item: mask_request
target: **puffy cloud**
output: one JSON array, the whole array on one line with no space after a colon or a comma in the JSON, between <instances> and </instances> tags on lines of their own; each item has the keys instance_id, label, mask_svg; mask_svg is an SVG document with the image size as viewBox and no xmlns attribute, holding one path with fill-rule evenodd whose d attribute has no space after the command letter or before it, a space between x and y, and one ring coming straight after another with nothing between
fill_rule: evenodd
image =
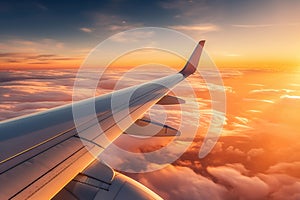
<instances>
[{"instance_id":1,"label":"puffy cloud","mask_svg":"<svg viewBox=\"0 0 300 200\"><path fill-rule=\"evenodd\" d=\"M300 180L297 178L283 174L259 174L260 179L264 181L265 183L269 185L270 192L268 196L269 196L269 199L279 200L282 199L299 199L300 191Z\"/></svg>"},{"instance_id":2,"label":"puffy cloud","mask_svg":"<svg viewBox=\"0 0 300 200\"><path fill-rule=\"evenodd\" d=\"M146 185L151 189L155 191L165 199L188 199L192 200L205 199L214 199L218 200L225 199L229 199L226 188L224 186L216 184L211 180L207 178L197 174L189 168L185 167L176 167L171 165L161 170L143 175L135 175L135 178L139 180L142 183Z\"/></svg>"},{"instance_id":3,"label":"puffy cloud","mask_svg":"<svg viewBox=\"0 0 300 200\"><path fill-rule=\"evenodd\" d=\"M239 163L231 164L226 164L225 166L213 167L207 167L208 174L199 174L192 170L191 169L192 162L183 163L186 167L170 165L158 171L144 174L127 174L142 183L146 185L151 189L155 191L165 199L181 199L185 197L189 199L225 199L236 200L269 199L276 200L289 198L290 199L297 199L300 193L299 186L300 182L297 178L283 174L269 173L262 173L254 174L249 170L245 168L243 164Z\"/></svg>"},{"instance_id":4,"label":"puffy cloud","mask_svg":"<svg viewBox=\"0 0 300 200\"><path fill-rule=\"evenodd\" d=\"M267 172L270 173L277 173L288 174L292 176L294 176L300 178L300 163L299 161L297 162L293 162L289 163L285 162L277 163L277 164L270 167Z\"/></svg>"},{"instance_id":5,"label":"puffy cloud","mask_svg":"<svg viewBox=\"0 0 300 200\"><path fill-rule=\"evenodd\" d=\"M240 163L234 163L232 164L226 164L225 166L229 167L236 170L237 171L244 175L248 175L250 172L250 170L246 169L244 165Z\"/></svg>"},{"instance_id":6,"label":"puffy cloud","mask_svg":"<svg viewBox=\"0 0 300 200\"><path fill-rule=\"evenodd\" d=\"M248 155L247 159L251 160L252 157L256 157L259 156L265 152L263 148L254 148L252 149L247 152L247 157Z\"/></svg>"},{"instance_id":7,"label":"puffy cloud","mask_svg":"<svg viewBox=\"0 0 300 200\"><path fill-rule=\"evenodd\" d=\"M300 182L296 182L290 185L285 185L278 191L272 194L271 197L272 198L275 200L278 200L287 199L287 198L291 200L299 200L300 198Z\"/></svg>"},{"instance_id":8,"label":"puffy cloud","mask_svg":"<svg viewBox=\"0 0 300 200\"><path fill-rule=\"evenodd\" d=\"M268 185L259 178L254 176L255 177L250 177L242 175L240 172L234 169L227 167L224 166L220 167L210 167L206 170L215 177L216 177L218 181L227 186L228 189L232 195L236 195L239 199L262 199L266 198L269 192L269 188Z\"/></svg>"},{"instance_id":9,"label":"puffy cloud","mask_svg":"<svg viewBox=\"0 0 300 200\"><path fill-rule=\"evenodd\" d=\"M236 156L245 156L246 155L245 152L242 151L238 148L234 148L233 146L229 146L225 151L226 151L226 153L232 154Z\"/></svg>"}]
</instances>

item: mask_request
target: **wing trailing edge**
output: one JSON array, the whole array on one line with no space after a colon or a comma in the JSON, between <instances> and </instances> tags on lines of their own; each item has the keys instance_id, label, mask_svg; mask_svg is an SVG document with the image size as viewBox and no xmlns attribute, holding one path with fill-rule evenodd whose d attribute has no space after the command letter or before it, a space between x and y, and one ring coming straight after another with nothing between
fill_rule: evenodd
<instances>
[{"instance_id":1,"label":"wing trailing edge","mask_svg":"<svg viewBox=\"0 0 300 200\"><path fill-rule=\"evenodd\" d=\"M124 133L129 135L143 137L161 137L180 136L181 134L182 133L178 130L170 126L163 124L159 122L153 121L151 119L147 118L143 118L136 120L136 122L129 127Z\"/></svg>"},{"instance_id":2,"label":"wing trailing edge","mask_svg":"<svg viewBox=\"0 0 300 200\"><path fill-rule=\"evenodd\" d=\"M169 95L167 95L165 96L159 100L156 104L161 105L169 105L184 104L185 102L185 100L178 97L173 96Z\"/></svg>"}]
</instances>

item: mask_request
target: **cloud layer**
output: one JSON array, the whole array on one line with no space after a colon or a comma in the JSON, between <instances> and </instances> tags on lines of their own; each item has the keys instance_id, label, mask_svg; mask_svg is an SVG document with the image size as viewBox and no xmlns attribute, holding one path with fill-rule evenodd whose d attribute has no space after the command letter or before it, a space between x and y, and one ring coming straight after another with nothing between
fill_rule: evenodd
<instances>
[{"instance_id":1,"label":"cloud layer","mask_svg":"<svg viewBox=\"0 0 300 200\"><path fill-rule=\"evenodd\" d=\"M296 153L300 151L299 122L298 113L300 112L299 101L300 91L299 74L281 74L269 72L261 72L258 80L258 72L246 71L222 71L227 95L227 107L226 122L221 137L210 154L202 159L199 159L198 154L206 131L211 120L211 101L208 89L218 91L218 87L211 85L207 86L199 76L190 77L200 106L200 117L198 133L187 150L182 154L180 158L160 170L147 173L142 172L160 165L178 153L178 149L192 138L188 132L185 137L176 139L175 146L163 152L151 155L143 154L139 157L129 158L117 152L106 161L111 162L121 170L135 169L142 173L125 173L144 184L166 199L256 199L300 199L300 155ZM32 70L24 71L1 71L0 96L1 100L0 111L0 119L2 120L50 108L70 102L75 74L75 70ZM102 77L98 90L99 94L111 91L116 86L120 88L136 84L148 79L152 79L163 75L163 73L158 75L153 72L149 76L141 72L136 72L123 78L121 82L116 84L120 77L127 70L123 69L118 71L110 71ZM171 142L174 138L163 138L141 139L123 135L114 143L120 147L128 151L141 153L152 152ZM167 123L176 127L180 122L176 113L179 107L168 107L169 111ZM160 107L156 107L148 114L157 119L161 112ZM184 91L185 86L180 85L178 89L183 90L182 95L187 97L186 102L190 96ZM284 81L274 84L273 80L277 80L280 75L280 78L287 77ZM192 120L193 110L188 108L188 112ZM84 74L86 79L90 78L89 73ZM191 124L191 120L183 123ZM212 75L208 71L205 75ZM267 104L266 101L273 101Z\"/></svg>"}]
</instances>

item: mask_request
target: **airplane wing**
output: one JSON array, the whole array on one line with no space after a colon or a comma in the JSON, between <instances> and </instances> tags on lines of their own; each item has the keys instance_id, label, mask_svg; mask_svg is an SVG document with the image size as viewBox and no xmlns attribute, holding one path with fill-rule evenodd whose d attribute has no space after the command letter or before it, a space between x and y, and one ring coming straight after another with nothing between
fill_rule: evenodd
<instances>
[{"instance_id":1,"label":"airplane wing","mask_svg":"<svg viewBox=\"0 0 300 200\"><path fill-rule=\"evenodd\" d=\"M98 155L113 141L122 134L124 128L129 128L133 122L139 120L148 109L158 102L166 96L170 88L175 86L184 79L195 72L205 41L200 41L193 52L189 60L180 72L150 82L116 91L112 93L85 100L26 116L7 120L0 123L0 199L127 199L160 199L157 195L138 183L120 174L114 172L111 168L95 159L94 155ZM83 113L80 119L81 124L75 126L73 113L74 109ZM111 110L112 102L112 97L122 100L127 94L131 94L129 102L117 101L114 105L115 109ZM84 111L93 103L96 115ZM146 119L138 123L150 123ZM174 98L166 97L168 101ZM102 131L99 133L99 125Z\"/></svg>"}]
</instances>

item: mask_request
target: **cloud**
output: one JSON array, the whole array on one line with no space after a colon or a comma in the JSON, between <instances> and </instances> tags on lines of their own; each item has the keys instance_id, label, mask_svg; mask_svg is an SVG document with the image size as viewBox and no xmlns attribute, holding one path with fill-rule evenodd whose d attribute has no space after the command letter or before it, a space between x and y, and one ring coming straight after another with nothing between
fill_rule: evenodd
<instances>
[{"instance_id":1,"label":"cloud","mask_svg":"<svg viewBox=\"0 0 300 200\"><path fill-rule=\"evenodd\" d=\"M144 174L130 174L130 176L142 183L151 189L155 191L165 199L182 199L182 197L188 197L188 199L225 199L236 200L241 199L245 200L268 199L276 200L289 198L290 199L297 199L300 193L299 186L300 184L299 179L283 174L273 173L262 173L254 174L249 170L245 168L243 164L238 163L215 167L209 166L206 171L211 175L199 174L190 169L194 162L185 162L181 161L182 166L176 166L170 165L167 167L158 171Z\"/></svg>"},{"instance_id":2,"label":"cloud","mask_svg":"<svg viewBox=\"0 0 300 200\"><path fill-rule=\"evenodd\" d=\"M49 62L28 62L28 64L39 65L52 64Z\"/></svg>"},{"instance_id":3,"label":"cloud","mask_svg":"<svg viewBox=\"0 0 300 200\"><path fill-rule=\"evenodd\" d=\"M298 26L300 23L287 23L283 24L232 24L231 26L239 28L246 28L250 29L257 28L264 28L273 27L288 26Z\"/></svg>"},{"instance_id":4,"label":"cloud","mask_svg":"<svg viewBox=\"0 0 300 200\"><path fill-rule=\"evenodd\" d=\"M269 191L268 199L276 200L287 199L298 200L300 195L300 189L299 191L300 185L300 180L296 178L283 174L259 174L256 176L259 176L261 180L263 180L269 187Z\"/></svg>"},{"instance_id":5,"label":"cloud","mask_svg":"<svg viewBox=\"0 0 300 200\"><path fill-rule=\"evenodd\" d=\"M103 29L106 29L108 32L113 33L119 32L135 28L143 26L143 23L141 23L131 22L120 16L116 15L100 13L92 13L92 15L94 19L95 22L94 23L95 29L101 29L103 33Z\"/></svg>"},{"instance_id":6,"label":"cloud","mask_svg":"<svg viewBox=\"0 0 300 200\"><path fill-rule=\"evenodd\" d=\"M298 162L293 162L289 163L285 162L277 163L277 164L270 167L267 171L267 173L279 174L289 174L290 176L294 176L300 178L300 161L296 161Z\"/></svg>"},{"instance_id":7,"label":"cloud","mask_svg":"<svg viewBox=\"0 0 300 200\"><path fill-rule=\"evenodd\" d=\"M260 155L264 153L264 149L262 148L254 148L250 150L247 152L247 155L251 157L255 157Z\"/></svg>"},{"instance_id":8,"label":"cloud","mask_svg":"<svg viewBox=\"0 0 300 200\"><path fill-rule=\"evenodd\" d=\"M0 97L1 101L0 112L0 120L4 120L10 118L19 116L47 109L65 104L71 102L71 95L75 73L75 70L62 70L58 71L46 70L29 70L25 71L11 70L9 71L2 71L0 74Z\"/></svg>"},{"instance_id":9,"label":"cloud","mask_svg":"<svg viewBox=\"0 0 300 200\"><path fill-rule=\"evenodd\" d=\"M0 58L15 57L24 57L32 54L20 53L16 52L14 53L8 52L6 53L0 53Z\"/></svg>"},{"instance_id":10,"label":"cloud","mask_svg":"<svg viewBox=\"0 0 300 200\"><path fill-rule=\"evenodd\" d=\"M5 53L0 53L0 61L2 61L1 66L6 68L10 66L9 63L14 64L18 64L18 65L23 67L27 65L38 65L36 64L43 65L48 65L52 64L54 68L58 63L60 64L64 63L62 61L78 61L82 60L82 58L73 56L74 57L68 57L60 55L52 54L38 54L34 53L16 52L9 52ZM61 61L61 62L57 62L57 61Z\"/></svg>"},{"instance_id":11,"label":"cloud","mask_svg":"<svg viewBox=\"0 0 300 200\"><path fill-rule=\"evenodd\" d=\"M281 98L279 99L284 99L286 101L299 101L300 100L300 96L292 95L283 95L279 97Z\"/></svg>"},{"instance_id":12,"label":"cloud","mask_svg":"<svg viewBox=\"0 0 300 200\"><path fill-rule=\"evenodd\" d=\"M227 154L228 153L236 156L241 156L241 157L245 156L245 153L239 149L237 148L232 147L234 146L230 146L225 150Z\"/></svg>"},{"instance_id":13,"label":"cloud","mask_svg":"<svg viewBox=\"0 0 300 200\"><path fill-rule=\"evenodd\" d=\"M53 54L36 54L38 55L34 55L27 58L30 59L37 59L50 58L57 57L57 55Z\"/></svg>"},{"instance_id":14,"label":"cloud","mask_svg":"<svg viewBox=\"0 0 300 200\"><path fill-rule=\"evenodd\" d=\"M42 82L48 81L47 84L51 84L57 87L68 84L68 81L61 82L61 80L74 78L74 70L70 69L71 70L62 70L58 71L54 70L46 70L48 71L42 70L26 70L28 71L18 70L3 71L0 73L0 77L1 81L0 86L4 86L5 85L11 87L13 87L17 85L21 85L25 86L25 85L33 87L36 86L44 86ZM72 81L70 85L73 85ZM11 83L6 83L9 82Z\"/></svg>"},{"instance_id":15,"label":"cloud","mask_svg":"<svg viewBox=\"0 0 300 200\"><path fill-rule=\"evenodd\" d=\"M244 101L255 102L266 103L270 104L274 104L275 102L273 100L265 99L257 99L249 98L245 98Z\"/></svg>"},{"instance_id":16,"label":"cloud","mask_svg":"<svg viewBox=\"0 0 300 200\"><path fill-rule=\"evenodd\" d=\"M260 156L266 151L262 148L252 148L254 149L250 149L247 153L247 159L250 160L253 158L258 157L256 156Z\"/></svg>"},{"instance_id":17,"label":"cloud","mask_svg":"<svg viewBox=\"0 0 300 200\"><path fill-rule=\"evenodd\" d=\"M64 52L60 55L56 52L60 52L65 49L65 45L62 41L55 40L48 38L43 38L45 39L33 40L15 39L7 40L0 45L2 52L0 55L0 68L5 69L12 69L21 68L36 67L37 64L47 67L68 67L73 66L83 59L82 55L74 56L69 56L70 51L62 51ZM68 54L64 53L68 52Z\"/></svg>"},{"instance_id":18,"label":"cloud","mask_svg":"<svg viewBox=\"0 0 300 200\"><path fill-rule=\"evenodd\" d=\"M275 200L279 200L286 199L288 197L289 200L299 200L300 198L300 189L299 191L300 186L300 182L296 182L290 185L283 186L280 190L272 194L271 197L272 198Z\"/></svg>"},{"instance_id":19,"label":"cloud","mask_svg":"<svg viewBox=\"0 0 300 200\"><path fill-rule=\"evenodd\" d=\"M223 185L227 188L229 193L233 195L233 199L243 199L247 200L254 199L271 199L275 200L284 199L298 199L300 195L300 184L299 179L283 174L259 174L252 176L244 175L239 171L230 167L223 166L221 167L209 167L208 170L218 181L218 183Z\"/></svg>"},{"instance_id":20,"label":"cloud","mask_svg":"<svg viewBox=\"0 0 300 200\"><path fill-rule=\"evenodd\" d=\"M83 27L79 29L84 32L89 33L93 32L93 30L89 28Z\"/></svg>"},{"instance_id":21,"label":"cloud","mask_svg":"<svg viewBox=\"0 0 300 200\"><path fill-rule=\"evenodd\" d=\"M222 186L215 183L209 179L197 174L189 168L185 167L176 167L171 165L163 169L154 173L149 173L146 175L137 175L134 177L142 183L146 185L151 189L154 190L165 199L182 199L186 198L191 200L206 199L212 199L219 200L228 198L225 187Z\"/></svg>"},{"instance_id":22,"label":"cloud","mask_svg":"<svg viewBox=\"0 0 300 200\"><path fill-rule=\"evenodd\" d=\"M112 36L110 39L115 42L124 43L129 43L141 41L143 39L148 39L153 37L154 36L154 32L152 31L146 31L140 30L142 31L136 31L128 33L126 32L122 32Z\"/></svg>"},{"instance_id":23,"label":"cloud","mask_svg":"<svg viewBox=\"0 0 300 200\"><path fill-rule=\"evenodd\" d=\"M287 89L258 89L258 90L256 89L254 90L249 91L249 94L257 94L272 95L283 94L295 92L295 90Z\"/></svg>"},{"instance_id":24,"label":"cloud","mask_svg":"<svg viewBox=\"0 0 300 200\"><path fill-rule=\"evenodd\" d=\"M231 26L235 27L242 28L263 28L275 26L275 24L234 24Z\"/></svg>"},{"instance_id":25,"label":"cloud","mask_svg":"<svg viewBox=\"0 0 300 200\"><path fill-rule=\"evenodd\" d=\"M66 59L66 58L60 56L55 54L40 54L32 53L12 52L9 52L5 53L0 53L0 59L16 59L13 61L22 60L37 60L41 61L46 60L52 60L63 59L61 58ZM75 59L73 58L67 58L70 59Z\"/></svg>"},{"instance_id":26,"label":"cloud","mask_svg":"<svg viewBox=\"0 0 300 200\"><path fill-rule=\"evenodd\" d=\"M244 87L240 87L242 78L247 76L247 72L243 73L236 71L226 71L221 73L226 77L226 87L232 88L227 90L229 107L226 117L227 124L233 124L233 126L228 125L223 129L221 137L210 154L203 159L199 159L198 155L205 131L210 123L211 110L209 104L211 103L208 96L202 97L207 88L203 83L194 85L201 98L197 99L202 106L200 112L201 120L198 134L187 151L170 166L155 172L140 174L127 174L146 185L166 199L180 199L184 196L190 199L245 199L299 199L300 173L300 158L298 153L300 149L298 132L299 132L299 98L297 94L289 95L288 90L283 90L272 85L273 89L258 90L250 95L255 95L256 101L255 107L244 99L243 95L248 95L252 88L268 84L252 85L246 91ZM0 72L0 96L1 100L0 111L0 120L47 109L69 102L73 85L75 70L28 70L24 71L12 70ZM139 157L129 160L123 155L109 154L109 157L125 170L134 168L138 166L140 171L144 171L160 164L176 154L180 145L186 140L178 140L174 148L161 154L145 157L147 162ZM128 137L124 136L117 142L128 151L149 152L159 149L171 140L167 138L143 141L136 139L128 141ZM118 70L113 71L103 77L103 87L107 88L106 92L111 91L115 82L126 69ZM148 74L142 72L142 80L134 80L134 75L123 78L127 86L146 80ZM19 56L30 56L36 59L48 59L57 58L56 54L32 54ZM274 94L273 104L265 104L261 102L265 99L265 94ZM262 104L267 107L254 115L248 111ZM175 114L177 107L171 107L172 112L171 121L175 124L177 123ZM237 128L237 125L244 125L252 129ZM236 85L230 85L230 79L237 81ZM87 72L84 78L88 79L91 72ZM196 81L198 77L190 77L191 81ZM154 74L150 73L148 78L155 78ZM248 86L252 79L246 79L250 82L244 82ZM257 81L256 76L252 81ZM237 107L231 108L232 104Z\"/></svg>"},{"instance_id":27,"label":"cloud","mask_svg":"<svg viewBox=\"0 0 300 200\"><path fill-rule=\"evenodd\" d=\"M132 25L127 25L121 24L123 25L112 25L108 26L108 30L116 32L123 31L139 27L141 25L134 25L136 26Z\"/></svg>"},{"instance_id":28,"label":"cloud","mask_svg":"<svg viewBox=\"0 0 300 200\"><path fill-rule=\"evenodd\" d=\"M255 176L254 177L250 177L242 175L240 172L232 168L231 168L223 166L221 167L210 167L206 170L211 174L218 179L221 183L222 184L226 185L229 190L233 195L237 195L235 199L239 198L240 199L250 200L253 199L253 200L260 199L265 199L267 196L269 192L269 186L263 181L259 178ZM251 190L248 189L251 188Z\"/></svg>"},{"instance_id":29,"label":"cloud","mask_svg":"<svg viewBox=\"0 0 300 200\"><path fill-rule=\"evenodd\" d=\"M239 172L244 175L248 175L250 172L250 170L246 169L244 165L240 163L235 163L231 164L226 164L225 166L233 169Z\"/></svg>"},{"instance_id":30,"label":"cloud","mask_svg":"<svg viewBox=\"0 0 300 200\"><path fill-rule=\"evenodd\" d=\"M54 54L51 52L56 52L61 49L65 49L65 44L61 41L49 38L46 38L34 40L28 40L20 38L16 38L8 40L7 40L1 43L0 47L3 52L12 52L21 53L26 52L24 53L28 54L32 53L37 54L37 52L40 54Z\"/></svg>"},{"instance_id":31,"label":"cloud","mask_svg":"<svg viewBox=\"0 0 300 200\"><path fill-rule=\"evenodd\" d=\"M193 25L183 25L169 26L169 28L170 28L181 31L190 31L205 32L218 31L220 28L217 26L213 24L197 24Z\"/></svg>"}]
</instances>

